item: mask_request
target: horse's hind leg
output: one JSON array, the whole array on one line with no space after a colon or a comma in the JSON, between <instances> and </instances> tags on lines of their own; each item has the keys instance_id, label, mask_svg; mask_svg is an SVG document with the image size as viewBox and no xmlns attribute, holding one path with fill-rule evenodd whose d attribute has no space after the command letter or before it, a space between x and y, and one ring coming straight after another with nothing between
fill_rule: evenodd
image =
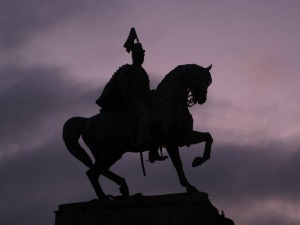
<instances>
[{"instance_id":1,"label":"horse's hind leg","mask_svg":"<svg viewBox=\"0 0 300 225\"><path fill-rule=\"evenodd\" d=\"M119 185L120 187L119 189L122 196L123 197L128 197L129 195L129 190L125 179L122 177L112 172L112 171L108 169L117 162L122 156L122 151L117 147L119 146L111 146L107 148L106 154L104 154L105 162L105 169L101 172L101 176L102 175ZM114 151L112 150L113 148L114 150Z\"/></svg>"},{"instance_id":2,"label":"horse's hind leg","mask_svg":"<svg viewBox=\"0 0 300 225\"><path fill-rule=\"evenodd\" d=\"M99 180L98 180L101 173L101 166L98 161L96 161L93 167L86 172L87 175L95 191L98 198L99 199L106 199L107 197L103 191L100 185Z\"/></svg>"},{"instance_id":3,"label":"horse's hind leg","mask_svg":"<svg viewBox=\"0 0 300 225\"><path fill-rule=\"evenodd\" d=\"M109 168L117 161L122 157L122 154L117 151L113 152L112 152L110 147L104 146L101 147L103 148L98 148L97 147L98 151L92 151L96 160L96 161L93 167L89 170L86 173L99 199L104 199L108 198L103 191L99 182L99 176L102 175L106 177L114 182L119 185L120 185L120 190L121 194L125 197L129 196L129 192L127 184L124 178L121 177L110 171Z\"/></svg>"},{"instance_id":4,"label":"horse's hind leg","mask_svg":"<svg viewBox=\"0 0 300 225\"><path fill-rule=\"evenodd\" d=\"M103 171L102 175L113 181L121 187L119 189L122 196L123 197L129 197L129 190L125 179L122 177L116 174L109 170L104 170L106 171Z\"/></svg>"}]
</instances>

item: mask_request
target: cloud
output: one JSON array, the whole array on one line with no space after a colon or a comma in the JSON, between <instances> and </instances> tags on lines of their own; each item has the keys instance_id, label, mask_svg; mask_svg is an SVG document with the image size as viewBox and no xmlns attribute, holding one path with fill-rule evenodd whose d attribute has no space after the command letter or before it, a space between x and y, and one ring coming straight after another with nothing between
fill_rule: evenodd
<instances>
[{"instance_id":1,"label":"cloud","mask_svg":"<svg viewBox=\"0 0 300 225\"><path fill-rule=\"evenodd\" d=\"M288 143L289 141L289 147L286 151L295 151L299 143L299 126L297 126L298 122L298 109L292 104L288 104L282 105L282 102L274 100L275 101L267 101L256 99L252 99L251 95L247 102L246 96L243 101L225 96L220 96L209 90L207 102L203 105L196 105L190 109L194 119L194 128L195 130L211 132L218 142L218 144L231 143L237 143L247 145L251 145L254 140L259 143L280 142L280 141Z\"/></svg>"},{"instance_id":2,"label":"cloud","mask_svg":"<svg viewBox=\"0 0 300 225\"><path fill-rule=\"evenodd\" d=\"M69 154L65 148L61 137L62 127L65 121L72 116L83 116L98 112L98 108L94 102L103 87L96 89L91 88L84 83L79 83L70 79L67 71L63 68L40 65L25 67L17 63L3 68L0 72L0 81L1 86L0 93L1 115L0 140L1 144L0 159L0 176L4 181L0 188L1 207L1 222L5 223L26 224L53 224L54 218L53 212L61 201L71 201L70 195L74 200L74 192L78 197L83 189L82 185L86 180L84 174L75 173L71 170L77 167L81 168Z\"/></svg>"},{"instance_id":3,"label":"cloud","mask_svg":"<svg viewBox=\"0 0 300 225\"><path fill-rule=\"evenodd\" d=\"M15 156L1 161L1 168L0 177L5 180L0 187L1 202L0 206L1 210L1 222L5 224L54 224L54 212L61 201L69 201L76 196L80 196L80 191L84 191L84 184L88 179L84 180L81 172L76 173L77 168L71 159L69 160L67 151L62 148L62 142L57 138L48 142L44 142L44 145L31 152L22 152Z\"/></svg>"},{"instance_id":4,"label":"cloud","mask_svg":"<svg viewBox=\"0 0 300 225\"><path fill-rule=\"evenodd\" d=\"M32 38L38 33L45 31L56 25L63 23L67 20L76 16L82 11L84 12L85 7L88 4L83 4L82 1L76 0L66 1L62 2L57 0L52 1L42 0L19 1L15 0L2 0L0 9L1 19L0 21L1 25L0 32L1 37L0 48L8 50L22 46L25 43Z\"/></svg>"},{"instance_id":5,"label":"cloud","mask_svg":"<svg viewBox=\"0 0 300 225\"><path fill-rule=\"evenodd\" d=\"M214 199L219 202L221 207L230 214L232 214L233 219L239 220L239 223L249 223L260 220L258 218L265 217L265 221L275 217L285 217L286 220L295 221L290 224L297 224L300 219L298 215L295 219L295 211L287 211L287 204L292 205L299 205L300 199L300 194L296 191L300 188L299 174L295 173L298 169L300 152L297 151L287 154L283 151L286 146L276 142L266 145L257 142L251 146L219 146L213 151L211 161L205 171L206 173L203 178L214 182L209 185L208 189ZM278 213L274 213L275 208Z\"/></svg>"},{"instance_id":6,"label":"cloud","mask_svg":"<svg viewBox=\"0 0 300 225\"><path fill-rule=\"evenodd\" d=\"M1 154L11 154L17 151L25 151L29 150L34 146L40 145L46 140L52 137L56 132L60 132L63 122L62 120L74 113L88 113L94 104L90 104L97 96L99 90L91 89L83 84L81 86L74 81L68 79L67 72L62 68L49 67L43 66L23 67L19 65L15 64L1 70L1 83L4 87L1 89L0 102L2 106L0 119L1 125L0 131L1 135L0 139L2 144L1 149ZM53 123L56 119L60 123ZM100 86L99 93L102 90ZM95 114L97 109L95 108Z\"/></svg>"}]
</instances>

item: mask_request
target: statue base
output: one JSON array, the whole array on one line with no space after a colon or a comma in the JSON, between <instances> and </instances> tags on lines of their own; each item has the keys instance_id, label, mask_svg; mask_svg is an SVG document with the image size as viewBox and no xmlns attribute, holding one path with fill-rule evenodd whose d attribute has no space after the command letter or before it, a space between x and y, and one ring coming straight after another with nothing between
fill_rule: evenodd
<instances>
[{"instance_id":1,"label":"statue base","mask_svg":"<svg viewBox=\"0 0 300 225\"><path fill-rule=\"evenodd\" d=\"M59 209L55 212L56 216L55 225L122 225L170 225L168 224L177 225L234 225L233 221L224 217L224 215L220 215L217 209L210 202L206 193L181 193L179 194L173 194L154 196L148 196L136 195L125 199L109 200L99 201L101 200L94 200L87 202L75 203L59 205Z\"/></svg>"}]
</instances>

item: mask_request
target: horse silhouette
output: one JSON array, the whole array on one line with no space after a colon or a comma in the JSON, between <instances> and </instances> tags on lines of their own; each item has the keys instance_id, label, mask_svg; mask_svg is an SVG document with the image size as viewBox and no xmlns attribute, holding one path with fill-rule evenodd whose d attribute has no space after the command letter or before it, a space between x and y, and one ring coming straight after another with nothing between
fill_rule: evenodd
<instances>
[{"instance_id":1,"label":"horse silhouette","mask_svg":"<svg viewBox=\"0 0 300 225\"><path fill-rule=\"evenodd\" d=\"M97 114L89 118L77 117L70 118L64 125L63 130L63 140L69 152L89 168L86 173L99 199L104 199L108 198L102 189L99 180L99 176L102 175L113 181L120 186L120 192L123 197L129 196L129 190L125 179L111 171L110 167L120 159L125 152L139 152L154 148L165 147L178 175L180 183L185 188L187 192L199 192L196 188L189 183L184 173L183 167L179 152L179 147L205 142L203 155L195 158L192 164L193 167L198 166L210 158L211 147L213 142L211 135L207 132L199 132L193 130L193 119L188 108L196 103L201 104L206 102L207 94L207 90L212 81L210 72L211 66L205 68L195 64L179 65L165 76L151 96L149 103L150 105L150 134L152 142L147 148L143 149L135 148L133 139L136 135L135 130L135 121L134 117L130 111L122 109L109 111L104 110ZM80 136L86 145L90 150L94 158L94 162L79 143Z\"/></svg>"}]
</instances>

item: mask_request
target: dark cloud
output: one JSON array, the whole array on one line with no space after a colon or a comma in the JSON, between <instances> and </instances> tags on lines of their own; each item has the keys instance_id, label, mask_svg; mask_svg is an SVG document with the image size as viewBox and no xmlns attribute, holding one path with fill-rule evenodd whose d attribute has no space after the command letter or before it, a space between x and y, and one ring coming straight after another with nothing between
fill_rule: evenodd
<instances>
[{"instance_id":1,"label":"dark cloud","mask_svg":"<svg viewBox=\"0 0 300 225\"><path fill-rule=\"evenodd\" d=\"M36 37L43 37L47 38L47 33L51 34L54 28L58 26L64 27L76 27L76 21L84 20L84 19L87 14L90 18L89 23L99 20L106 23L108 19L113 20L112 13L121 13L117 9L122 8L123 4L118 1L111 1L103 0L99 1L91 0L82 1L78 0L61 1L57 0L30 0L26 1L10 0L1 0L0 5L0 46L1 54L5 53L5 59L3 56L3 60L14 60L20 50L30 41Z\"/></svg>"},{"instance_id":2,"label":"dark cloud","mask_svg":"<svg viewBox=\"0 0 300 225\"><path fill-rule=\"evenodd\" d=\"M0 132L1 151L0 158L0 176L3 181L0 187L1 209L1 222L5 223L40 224L54 224L53 213L59 203L57 197L63 200L70 201L69 197L74 193L78 194L82 189L81 185L85 182L78 181L85 175L71 171L76 162L70 158L71 165L65 158L68 154L63 145L61 134L63 123L71 116L87 114L94 110L96 114L98 109L93 101L101 91L101 87L97 90L91 89L83 84L77 83L71 79L63 68L40 66L25 67L15 64L1 69L0 83L2 87L0 93L1 114L0 121L1 125ZM66 177L69 181L65 182Z\"/></svg>"},{"instance_id":3,"label":"dark cloud","mask_svg":"<svg viewBox=\"0 0 300 225\"><path fill-rule=\"evenodd\" d=\"M25 150L31 147L31 143L41 142L53 132L57 132L63 123L63 119L67 119L66 117L76 113L86 113L95 105L92 99L96 99L99 90L90 90L84 85L81 86L72 80L67 80L66 76L67 72L60 68L36 66L23 68L17 65L12 65L1 71L1 83L3 87L0 92L1 115L0 120L2 125L0 129L2 148L1 152L12 151L12 148L21 149ZM50 121L57 120L62 124L56 125Z\"/></svg>"},{"instance_id":4,"label":"dark cloud","mask_svg":"<svg viewBox=\"0 0 300 225\"><path fill-rule=\"evenodd\" d=\"M84 10L84 4L77 0L65 1L32 0L27 1L7 0L2 0L0 4L0 35L1 37L0 48L9 50L10 49L19 47L39 32L42 32L58 24L63 23L69 18L77 15L79 10Z\"/></svg>"},{"instance_id":5,"label":"dark cloud","mask_svg":"<svg viewBox=\"0 0 300 225\"><path fill-rule=\"evenodd\" d=\"M285 216L277 215L279 216L274 216L274 213L271 213L267 215L262 215L252 219L252 220L247 223L247 224L251 225L264 224L268 224L279 225L283 224L288 225L295 225L299 224L299 222L292 219L286 218Z\"/></svg>"},{"instance_id":6,"label":"dark cloud","mask_svg":"<svg viewBox=\"0 0 300 225\"><path fill-rule=\"evenodd\" d=\"M273 198L277 196L283 197L287 199L300 198L300 196L296 191L300 187L299 176L300 175L292 171L296 171L299 163L299 157L300 153L298 151L287 155L282 153L284 152L274 142L274 145L261 146L230 146L218 147L221 149L216 149L216 154L215 163L217 163L217 169L221 172L218 177L225 178L230 174L231 179L220 180L224 183L219 184L224 188L227 187L230 194L249 195L254 192L253 198L261 199L264 198ZM291 186L291 181L294 184Z\"/></svg>"},{"instance_id":7,"label":"dark cloud","mask_svg":"<svg viewBox=\"0 0 300 225\"><path fill-rule=\"evenodd\" d=\"M292 204L298 205L300 201L300 196L297 190L300 188L299 175L296 171L299 170L299 150L289 154L284 153L286 147L280 143L274 143L270 145L266 145L258 143L251 146L220 146L214 149L213 156L205 169L203 180L207 180L212 183L205 185L212 198L218 202L222 208L241 222L253 224L252 221L259 221L264 215L264 221L273 220L277 219L273 211L266 207L272 207L273 202L278 204L273 207L281 213L277 218L280 219L290 220L290 212L286 212L285 202ZM258 210L246 220L248 213L254 210ZM297 224L296 219L290 224ZM266 204L266 206L260 206Z\"/></svg>"},{"instance_id":8,"label":"dark cloud","mask_svg":"<svg viewBox=\"0 0 300 225\"><path fill-rule=\"evenodd\" d=\"M7 224L54 224L54 210L56 210L60 200L65 201L71 201L70 196L74 196L74 191L79 197L79 193L84 181L79 170L75 165L72 160L68 160L67 155L63 148L59 140L55 140L48 143L44 143L43 147L30 153L26 152L19 153L16 157L11 157L5 161L1 161L0 178L6 181L2 183L0 188L1 202L0 206L1 210L1 222Z\"/></svg>"}]
</instances>

